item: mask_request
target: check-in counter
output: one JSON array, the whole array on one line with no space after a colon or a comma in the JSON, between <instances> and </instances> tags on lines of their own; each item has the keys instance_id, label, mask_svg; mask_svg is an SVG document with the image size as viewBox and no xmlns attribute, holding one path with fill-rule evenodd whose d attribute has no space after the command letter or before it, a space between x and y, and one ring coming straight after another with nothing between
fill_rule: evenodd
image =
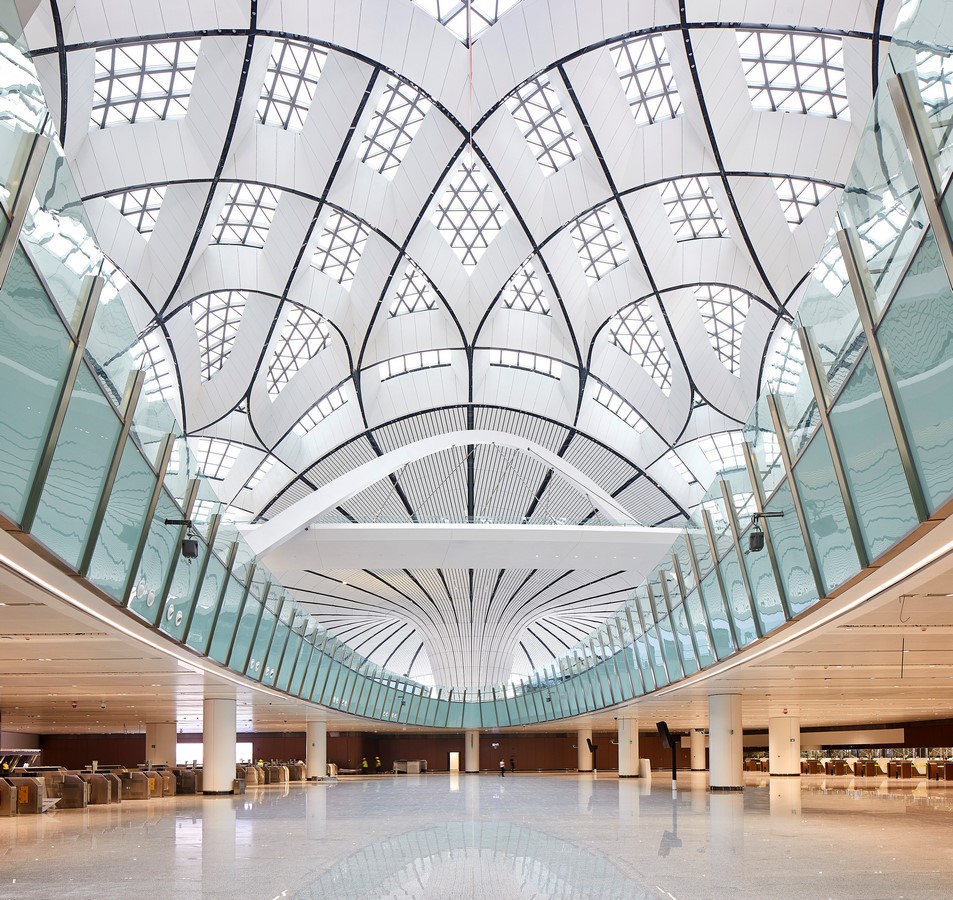
<instances>
[{"instance_id":1,"label":"check-in counter","mask_svg":"<svg viewBox=\"0 0 953 900\"><path fill-rule=\"evenodd\" d=\"M122 786L121 796L123 800L146 800L150 799L151 792L149 779L145 773L139 770L120 770L115 773L120 777Z\"/></svg>"},{"instance_id":2,"label":"check-in counter","mask_svg":"<svg viewBox=\"0 0 953 900\"><path fill-rule=\"evenodd\" d=\"M103 774L90 772L80 772L79 777L83 779L87 784L88 788L88 801L89 805L106 805L110 803L113 786L112 781Z\"/></svg>"},{"instance_id":3,"label":"check-in counter","mask_svg":"<svg viewBox=\"0 0 953 900\"><path fill-rule=\"evenodd\" d=\"M46 796L44 779L39 777L17 776L12 776L7 778L8 783L17 791L17 808L18 814L39 814L49 807L45 802Z\"/></svg>"},{"instance_id":4,"label":"check-in counter","mask_svg":"<svg viewBox=\"0 0 953 900\"><path fill-rule=\"evenodd\" d=\"M11 817L17 815L18 811L17 800L17 792L15 787L7 782L4 778L0 777L0 817Z\"/></svg>"}]
</instances>

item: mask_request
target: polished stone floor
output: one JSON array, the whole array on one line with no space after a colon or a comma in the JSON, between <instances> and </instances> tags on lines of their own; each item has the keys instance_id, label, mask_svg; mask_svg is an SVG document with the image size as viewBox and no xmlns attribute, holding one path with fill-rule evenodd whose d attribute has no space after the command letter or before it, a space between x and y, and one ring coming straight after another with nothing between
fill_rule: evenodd
<instances>
[{"instance_id":1,"label":"polished stone floor","mask_svg":"<svg viewBox=\"0 0 953 900\"><path fill-rule=\"evenodd\" d=\"M810 777L791 779L750 776L744 794L708 794L704 775L680 774L675 800L668 775L657 772L652 783L612 777L516 774L505 777L440 775L352 778L329 784L262 787L241 796L220 798L180 797L0 819L0 898L180 899L187 898L332 898L342 900L491 898L497 900L544 898L782 898L950 898L953 888L953 783Z\"/></svg>"}]
</instances>

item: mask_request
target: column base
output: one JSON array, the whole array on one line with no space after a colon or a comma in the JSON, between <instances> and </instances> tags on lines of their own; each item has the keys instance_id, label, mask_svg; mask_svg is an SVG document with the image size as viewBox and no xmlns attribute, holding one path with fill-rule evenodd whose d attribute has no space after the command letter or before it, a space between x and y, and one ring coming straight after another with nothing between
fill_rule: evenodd
<instances>
[{"instance_id":1,"label":"column base","mask_svg":"<svg viewBox=\"0 0 953 900\"><path fill-rule=\"evenodd\" d=\"M709 792L742 792L744 788L741 786L718 786L713 785L709 786Z\"/></svg>"}]
</instances>

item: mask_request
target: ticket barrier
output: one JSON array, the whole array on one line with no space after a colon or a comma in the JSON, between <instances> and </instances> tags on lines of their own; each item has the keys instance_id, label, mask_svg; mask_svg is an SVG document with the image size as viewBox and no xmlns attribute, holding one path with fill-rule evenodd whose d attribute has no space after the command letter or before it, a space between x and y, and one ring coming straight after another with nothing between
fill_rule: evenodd
<instances>
[{"instance_id":1,"label":"ticket barrier","mask_svg":"<svg viewBox=\"0 0 953 900\"><path fill-rule=\"evenodd\" d=\"M88 803L89 790L87 782L78 775L62 772L45 772L43 778L45 783L46 797L59 800L58 806L62 809L82 809L87 807Z\"/></svg>"},{"instance_id":2,"label":"ticket barrier","mask_svg":"<svg viewBox=\"0 0 953 900\"><path fill-rule=\"evenodd\" d=\"M12 776L7 779L8 783L16 789L17 795L17 806L18 814L39 814L46 811L56 805L60 800L47 797L44 779L40 777L20 776Z\"/></svg>"},{"instance_id":3,"label":"ticket barrier","mask_svg":"<svg viewBox=\"0 0 953 900\"><path fill-rule=\"evenodd\" d=\"M114 801L112 797L114 787L112 779L101 773L87 772L80 772L78 776L86 782L88 789L88 805L107 805L113 802L118 802L119 798Z\"/></svg>"},{"instance_id":4,"label":"ticket barrier","mask_svg":"<svg viewBox=\"0 0 953 900\"><path fill-rule=\"evenodd\" d=\"M173 772L175 779L175 789L177 794L196 794L196 770L185 768L175 768Z\"/></svg>"},{"instance_id":5,"label":"ticket barrier","mask_svg":"<svg viewBox=\"0 0 953 900\"><path fill-rule=\"evenodd\" d=\"M17 790L3 778L0 776L0 817L9 817L17 815L18 811L17 800Z\"/></svg>"}]
</instances>

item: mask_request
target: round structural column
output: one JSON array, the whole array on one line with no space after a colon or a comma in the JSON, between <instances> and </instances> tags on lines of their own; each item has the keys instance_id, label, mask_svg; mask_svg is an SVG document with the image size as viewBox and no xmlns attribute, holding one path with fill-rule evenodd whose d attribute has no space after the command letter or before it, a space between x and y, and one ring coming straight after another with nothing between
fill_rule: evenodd
<instances>
[{"instance_id":1,"label":"round structural column","mask_svg":"<svg viewBox=\"0 0 953 900\"><path fill-rule=\"evenodd\" d=\"M464 772L470 774L479 774L480 768L480 731L470 730L465 733L464 766Z\"/></svg>"},{"instance_id":2,"label":"round structural column","mask_svg":"<svg viewBox=\"0 0 953 900\"><path fill-rule=\"evenodd\" d=\"M743 741L742 718L742 698L740 694L716 694L709 696L709 764L710 772L709 783L711 791L741 791L743 787Z\"/></svg>"},{"instance_id":3,"label":"round structural column","mask_svg":"<svg viewBox=\"0 0 953 900\"><path fill-rule=\"evenodd\" d=\"M204 750L203 773L203 794L229 794L233 792L233 782L236 776L236 701L232 699L205 698L203 706L203 736Z\"/></svg>"},{"instance_id":4,"label":"round structural column","mask_svg":"<svg viewBox=\"0 0 953 900\"><path fill-rule=\"evenodd\" d=\"M692 729L690 736L690 765L691 771L705 771L706 767L706 735L702 729Z\"/></svg>"},{"instance_id":5,"label":"round structural column","mask_svg":"<svg viewBox=\"0 0 953 900\"><path fill-rule=\"evenodd\" d=\"M620 778L639 777L639 756L638 719L621 717L617 719L618 735L618 775Z\"/></svg>"},{"instance_id":6,"label":"round structural column","mask_svg":"<svg viewBox=\"0 0 953 900\"><path fill-rule=\"evenodd\" d=\"M175 766L176 762L176 745L177 741L176 722L146 723L146 759L153 765Z\"/></svg>"},{"instance_id":7,"label":"round structural column","mask_svg":"<svg viewBox=\"0 0 953 900\"><path fill-rule=\"evenodd\" d=\"M327 773L327 727L325 722L308 722L306 728L306 779L323 779Z\"/></svg>"},{"instance_id":8,"label":"round structural column","mask_svg":"<svg viewBox=\"0 0 953 900\"><path fill-rule=\"evenodd\" d=\"M577 732L577 768L579 772L593 772L593 757L588 744L592 737L592 729L579 729Z\"/></svg>"},{"instance_id":9,"label":"round structural column","mask_svg":"<svg viewBox=\"0 0 953 900\"><path fill-rule=\"evenodd\" d=\"M772 776L800 776L800 736L799 719L795 717L783 716L769 718L769 771Z\"/></svg>"}]
</instances>

